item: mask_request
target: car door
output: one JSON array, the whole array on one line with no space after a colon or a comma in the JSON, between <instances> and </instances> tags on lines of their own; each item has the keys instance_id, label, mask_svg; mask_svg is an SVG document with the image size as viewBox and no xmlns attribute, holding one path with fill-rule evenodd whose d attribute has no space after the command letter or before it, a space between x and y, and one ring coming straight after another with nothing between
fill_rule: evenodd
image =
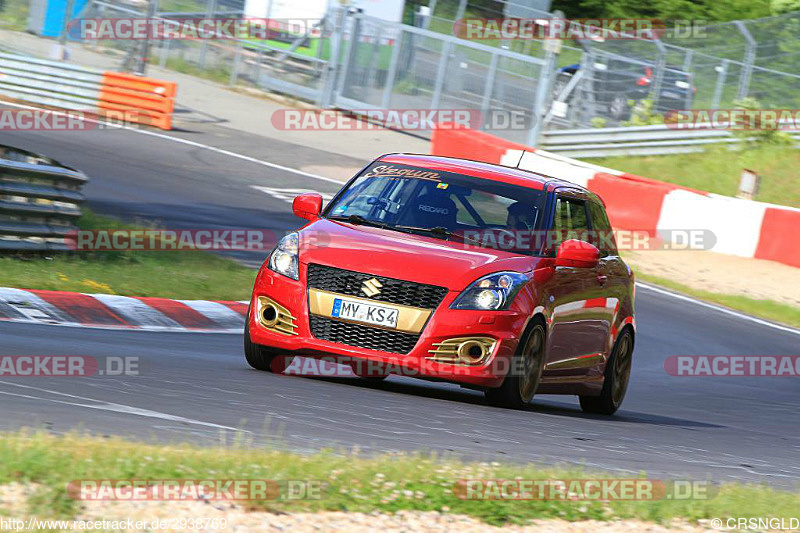
<instances>
[{"instance_id":1,"label":"car door","mask_svg":"<svg viewBox=\"0 0 800 533\"><path fill-rule=\"evenodd\" d=\"M564 377L582 374L593 358L602 352L603 328L587 305L593 304L592 298L597 296L595 289L598 284L596 268L556 267L548 296L551 312L551 322L548 340L548 358L546 368L550 374ZM561 242L568 239L588 240L590 233L587 199L583 192L575 190L558 190L553 207L551 230L553 237L548 247L557 250Z\"/></svg>"}]
</instances>

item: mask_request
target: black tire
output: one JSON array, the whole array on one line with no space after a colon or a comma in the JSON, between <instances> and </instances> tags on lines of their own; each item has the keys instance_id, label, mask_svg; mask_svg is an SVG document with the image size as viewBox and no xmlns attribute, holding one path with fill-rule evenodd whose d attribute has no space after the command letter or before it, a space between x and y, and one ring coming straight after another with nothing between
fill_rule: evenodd
<instances>
[{"instance_id":1,"label":"black tire","mask_svg":"<svg viewBox=\"0 0 800 533\"><path fill-rule=\"evenodd\" d=\"M580 406L585 413L611 415L617 411L623 402L630 378L634 341L631 331L627 328L617 340L605 370L604 377L604 382L600 396L580 396Z\"/></svg>"},{"instance_id":2,"label":"black tire","mask_svg":"<svg viewBox=\"0 0 800 533\"><path fill-rule=\"evenodd\" d=\"M279 354L264 346L253 343L250 336L249 323L250 310L248 309L247 317L244 330L244 347L245 357L249 365L255 369L275 373L282 373L291 362L292 358L288 356L283 356L277 360Z\"/></svg>"},{"instance_id":3,"label":"black tire","mask_svg":"<svg viewBox=\"0 0 800 533\"><path fill-rule=\"evenodd\" d=\"M511 369L500 387L488 389L484 391L486 402L493 406L515 409L523 409L529 405L538 387L544 369L546 348L546 336L544 323L538 319L527 332L521 344L523 348L519 350L513 356Z\"/></svg>"}]
</instances>

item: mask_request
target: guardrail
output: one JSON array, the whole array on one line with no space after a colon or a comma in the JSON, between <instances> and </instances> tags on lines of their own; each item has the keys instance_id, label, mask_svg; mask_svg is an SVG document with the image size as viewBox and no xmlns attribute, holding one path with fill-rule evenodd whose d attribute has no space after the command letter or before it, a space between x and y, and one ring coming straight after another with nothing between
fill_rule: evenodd
<instances>
[{"instance_id":1,"label":"guardrail","mask_svg":"<svg viewBox=\"0 0 800 533\"><path fill-rule=\"evenodd\" d=\"M539 147L547 151L574 158L601 157L629 155L660 155L699 152L714 144L735 144L742 141L741 137L737 137L726 131L709 129L679 130L671 129L664 125L647 126L559 130L543 131ZM792 134L793 138L800 144L800 134Z\"/></svg>"},{"instance_id":2,"label":"guardrail","mask_svg":"<svg viewBox=\"0 0 800 533\"><path fill-rule=\"evenodd\" d=\"M21 55L0 53L0 96L48 107L86 112L94 112L101 116L112 116L116 119L150 125L164 129L171 129L171 120L177 88L175 83L132 75L113 72L109 72Z\"/></svg>"},{"instance_id":3,"label":"guardrail","mask_svg":"<svg viewBox=\"0 0 800 533\"><path fill-rule=\"evenodd\" d=\"M83 173L60 165L56 162L30 153L11 148L0 147L0 251L35 251L68 250L65 239L69 232L76 229L75 223L81 215L80 205L85 199L81 191L88 179Z\"/></svg>"}]
</instances>

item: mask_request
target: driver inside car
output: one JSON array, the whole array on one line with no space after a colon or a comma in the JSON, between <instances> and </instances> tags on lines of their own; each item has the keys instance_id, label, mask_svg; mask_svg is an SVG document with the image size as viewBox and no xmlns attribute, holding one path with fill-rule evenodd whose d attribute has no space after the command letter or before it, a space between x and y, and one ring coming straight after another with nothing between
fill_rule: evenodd
<instances>
[{"instance_id":1,"label":"driver inside car","mask_svg":"<svg viewBox=\"0 0 800 533\"><path fill-rule=\"evenodd\" d=\"M508 207L508 214L506 228L510 230L532 230L535 226L537 212L535 207L521 202L515 202Z\"/></svg>"}]
</instances>

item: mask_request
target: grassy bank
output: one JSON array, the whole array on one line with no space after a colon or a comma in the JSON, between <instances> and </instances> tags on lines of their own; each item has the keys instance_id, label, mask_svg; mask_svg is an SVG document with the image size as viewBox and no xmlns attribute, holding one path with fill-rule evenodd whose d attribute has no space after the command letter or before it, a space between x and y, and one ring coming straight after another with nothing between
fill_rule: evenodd
<instances>
[{"instance_id":1,"label":"grassy bank","mask_svg":"<svg viewBox=\"0 0 800 533\"><path fill-rule=\"evenodd\" d=\"M800 506L800 495L759 486L723 485L712 499L641 501L480 501L459 499L452 492L453 484L460 479L592 479L606 477L576 469L538 468L533 465L512 465L496 463L467 463L452 459L432 456L393 454L373 457L325 452L308 455L296 455L288 452L253 448L246 443L226 447L202 448L185 445L156 446L110 438L94 438L76 435L57 437L49 433L21 433L0 435L0 484L21 483L37 487L30 512L45 516L72 516L78 503L69 498L65 490L69 481L83 479L234 479L321 480L327 485L322 499L286 501L277 500L248 502L248 509L280 512L305 511L396 512L402 510L439 511L470 515L492 524L521 523L534 518L560 518L568 520L635 518L658 522L681 518L692 521L714 517L792 517Z\"/></svg>"},{"instance_id":2,"label":"grassy bank","mask_svg":"<svg viewBox=\"0 0 800 533\"><path fill-rule=\"evenodd\" d=\"M722 294L696 289L663 277L649 275L636 270L637 280L661 286L708 302L717 304L749 315L800 328L800 309L790 305L770 300L760 300L738 295Z\"/></svg>"},{"instance_id":3,"label":"grassy bank","mask_svg":"<svg viewBox=\"0 0 800 533\"><path fill-rule=\"evenodd\" d=\"M22 288L140 296L153 296L180 299L243 300L249 299L256 272L231 260L204 251L168 251L126 252L78 252L70 254L55 253L50 259L39 256L23 257L0 257L0 286ZM133 226L122 224L112 219L86 212L79 222L80 229L133 229Z\"/></svg>"},{"instance_id":4,"label":"grassy bank","mask_svg":"<svg viewBox=\"0 0 800 533\"><path fill-rule=\"evenodd\" d=\"M761 187L756 199L760 201L795 207L800 207L800 182L797 178L797 170L800 166L800 150L783 147L765 147L740 151L732 151L719 148L709 149L708 152L659 156L615 157L586 159L590 162L635 174L696 189L729 196L736 196L741 170L747 168L755 171L761 175Z\"/></svg>"}]
</instances>

